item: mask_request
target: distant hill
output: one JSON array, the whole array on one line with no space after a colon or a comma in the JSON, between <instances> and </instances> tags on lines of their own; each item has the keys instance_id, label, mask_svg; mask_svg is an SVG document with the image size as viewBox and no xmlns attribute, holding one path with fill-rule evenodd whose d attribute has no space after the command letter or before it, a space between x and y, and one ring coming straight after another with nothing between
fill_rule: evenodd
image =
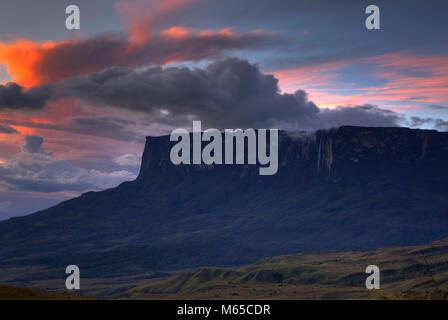
<instances>
[{"instance_id":1,"label":"distant hill","mask_svg":"<svg viewBox=\"0 0 448 320\"><path fill-rule=\"evenodd\" d=\"M147 138L140 173L136 180L102 192L92 192L31 215L0 222L0 280L27 283L31 280L60 278L66 265L75 264L80 266L82 277L112 277L199 267L208 265L229 266L250 264L265 257L302 252L330 250L355 250L421 244L448 237L448 134L430 130L413 130L405 128L381 128L342 127L312 134L280 132L279 169L277 175L260 177L257 166L238 165L228 166L184 165L174 166L169 159L170 146L169 136ZM27 273L11 271L22 267L26 267Z\"/></svg>"},{"instance_id":2,"label":"distant hill","mask_svg":"<svg viewBox=\"0 0 448 320\"><path fill-rule=\"evenodd\" d=\"M448 239L422 246L400 247L368 251L312 253L280 256L264 259L250 266L239 268L221 268L207 267L184 273L164 281L147 284L130 290L117 297L123 299L448 299ZM364 273L366 266L374 264L380 268L381 285L379 290L367 290L364 285L368 274ZM435 286L430 275L435 279Z\"/></svg>"}]
</instances>

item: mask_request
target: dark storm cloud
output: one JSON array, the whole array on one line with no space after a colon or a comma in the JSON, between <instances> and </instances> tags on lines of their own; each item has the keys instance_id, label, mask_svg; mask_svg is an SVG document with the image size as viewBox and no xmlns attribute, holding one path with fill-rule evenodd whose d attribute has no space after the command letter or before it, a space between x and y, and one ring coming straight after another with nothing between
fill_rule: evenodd
<instances>
[{"instance_id":1,"label":"dark storm cloud","mask_svg":"<svg viewBox=\"0 0 448 320\"><path fill-rule=\"evenodd\" d=\"M166 117L181 115L191 116L201 120L211 126L222 128L226 126L267 126L273 121L288 122L292 119L297 119L317 114L319 110L316 105L308 100L306 94L300 90L293 94L279 94L278 80L271 75L262 74L257 66L236 58L231 58L210 64L206 69L173 68L151 68L141 72L115 67L104 71L70 79L61 82L55 91L56 95L63 97L71 96L80 98L89 102L108 105L129 110L140 111L158 116L163 112L167 113Z\"/></svg>"},{"instance_id":2,"label":"dark storm cloud","mask_svg":"<svg viewBox=\"0 0 448 320\"><path fill-rule=\"evenodd\" d=\"M17 109L40 109L44 107L46 102L50 97L49 87L45 86L34 87L26 91L22 86L12 82L5 85L0 85L0 109L4 108Z\"/></svg>"},{"instance_id":3,"label":"dark storm cloud","mask_svg":"<svg viewBox=\"0 0 448 320\"><path fill-rule=\"evenodd\" d=\"M158 34L149 34L140 42L134 43L124 36L113 34L105 34L85 39L77 39L55 43L50 47L36 43L31 44L22 42L0 43L0 62L6 64L12 73L20 75L16 77L18 83L28 86L54 82L75 76L102 70L111 66L136 67L162 65L172 62L185 61L197 61L218 56L227 50L233 50L256 49L271 43L272 36L266 33L258 32L251 32L243 34L237 34L228 30L205 33L194 33L182 28L174 28ZM27 69L27 73L19 72L23 69Z\"/></svg>"},{"instance_id":4,"label":"dark storm cloud","mask_svg":"<svg viewBox=\"0 0 448 320\"><path fill-rule=\"evenodd\" d=\"M99 118L73 118L68 125L68 130L75 133L93 136L103 137L126 141L142 141L142 138L130 129L136 126L136 122L117 118L105 117L101 117Z\"/></svg>"},{"instance_id":5,"label":"dark storm cloud","mask_svg":"<svg viewBox=\"0 0 448 320\"><path fill-rule=\"evenodd\" d=\"M265 127L280 126L288 128L318 129L343 125L390 126L398 125L399 116L391 111L382 110L370 105L351 107L340 107L333 110L321 110L309 99L305 91L299 90L292 94L281 93L278 86L278 81L274 76L262 73L257 66L237 58L230 58L210 64L206 69L172 68L151 68L141 72L119 68L112 68L83 77L74 78L61 82L57 90L58 95L80 97L87 101L151 114L157 117L160 122L168 125L175 122L179 125L179 118L186 117L201 120L209 127L225 128L240 127ZM165 117L160 116L163 112L167 113Z\"/></svg>"},{"instance_id":6,"label":"dark storm cloud","mask_svg":"<svg viewBox=\"0 0 448 320\"><path fill-rule=\"evenodd\" d=\"M220 128L250 127L261 128L265 127L298 128L310 130L349 124L353 125L386 126L397 125L398 117L395 113L379 109L373 106L341 107L331 110L320 110L308 97L305 91L299 90L292 94L280 92L277 79L272 75L262 73L257 66L237 58L231 58L209 64L205 69L190 69L185 67L167 68L157 67L139 71L117 67L109 68L103 71L61 81L51 86L52 98L76 97L92 104L110 106L126 110L145 113L159 123L169 125L190 124L192 119L202 120L206 126ZM74 122L86 128L97 128L101 131L108 131L118 123L83 119Z\"/></svg>"}]
</instances>

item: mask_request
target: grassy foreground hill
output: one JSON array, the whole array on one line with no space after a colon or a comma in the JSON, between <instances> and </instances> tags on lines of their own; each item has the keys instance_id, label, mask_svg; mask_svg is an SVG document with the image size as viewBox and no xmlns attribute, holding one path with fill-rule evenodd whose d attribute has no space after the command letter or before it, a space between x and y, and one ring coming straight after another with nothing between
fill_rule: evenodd
<instances>
[{"instance_id":1,"label":"grassy foreground hill","mask_svg":"<svg viewBox=\"0 0 448 320\"><path fill-rule=\"evenodd\" d=\"M109 291L118 293L107 295L107 298L128 299L448 299L448 238L425 245L387 248L365 251L347 251L293 254L267 258L248 266L233 268L204 267L196 270L163 275L164 280L153 280L148 276L138 284L139 274L129 279L95 278L94 283L102 283ZM56 292L0 285L0 300L65 300L92 299L88 297ZM366 266L375 263L380 269L382 287L378 290L367 290L364 285L368 275L364 273ZM133 288L123 292L123 287ZM92 294L96 291L84 291ZM88 282L82 284L89 286Z\"/></svg>"},{"instance_id":2,"label":"grassy foreground hill","mask_svg":"<svg viewBox=\"0 0 448 320\"><path fill-rule=\"evenodd\" d=\"M418 246L398 247L365 251L330 252L287 255L264 259L254 264L239 268L203 268L181 274L167 280L148 284L126 291L117 298L126 299L448 299L448 238L428 245ZM376 265L380 268L381 286L380 290L366 290L365 281L368 276L365 272L365 267L372 264Z\"/></svg>"}]
</instances>

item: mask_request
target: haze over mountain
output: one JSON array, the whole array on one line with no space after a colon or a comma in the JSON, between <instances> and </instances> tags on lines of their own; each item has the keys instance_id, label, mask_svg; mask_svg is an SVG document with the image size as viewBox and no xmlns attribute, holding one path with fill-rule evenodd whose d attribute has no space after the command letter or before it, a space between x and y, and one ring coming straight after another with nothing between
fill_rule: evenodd
<instances>
[{"instance_id":1,"label":"haze over mountain","mask_svg":"<svg viewBox=\"0 0 448 320\"><path fill-rule=\"evenodd\" d=\"M142 272L180 269L204 266L228 266L248 264L265 257L307 251L368 249L393 246L422 244L448 236L448 201L446 183L448 179L448 134L431 130L415 130L404 128L370 128L345 126L335 129L308 134L280 131L279 136L279 172L272 176L260 176L256 165L172 165L169 155L173 142L169 142L169 136L148 137L138 178L112 189L99 192L92 192L31 215L0 222L0 273L18 267L36 268L35 276L44 279L51 279L57 276L48 270L74 264L80 267L83 277L120 276ZM26 281L25 276L18 275L16 281Z\"/></svg>"}]
</instances>

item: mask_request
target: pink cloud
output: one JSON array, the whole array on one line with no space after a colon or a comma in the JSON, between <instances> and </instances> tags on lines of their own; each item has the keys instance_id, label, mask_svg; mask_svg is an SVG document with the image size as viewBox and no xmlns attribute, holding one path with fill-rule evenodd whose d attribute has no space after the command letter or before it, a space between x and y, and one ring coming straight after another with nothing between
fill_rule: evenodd
<instances>
[{"instance_id":1,"label":"pink cloud","mask_svg":"<svg viewBox=\"0 0 448 320\"><path fill-rule=\"evenodd\" d=\"M352 60L345 60L337 62L284 70L278 70L273 72L280 81L280 87L287 92L291 92L297 89L304 89L310 94L310 98L321 107L332 107L345 104L382 103L386 106L400 102L408 102L407 106L412 106L412 102L419 103L446 103L448 99L448 56L434 56L418 55L409 51L401 51L382 55ZM359 88L354 87L353 83L357 83L355 78L352 83L345 83L340 78L341 69L356 64L368 64L374 67L375 72L367 76L386 81L382 86Z\"/></svg>"}]
</instances>

